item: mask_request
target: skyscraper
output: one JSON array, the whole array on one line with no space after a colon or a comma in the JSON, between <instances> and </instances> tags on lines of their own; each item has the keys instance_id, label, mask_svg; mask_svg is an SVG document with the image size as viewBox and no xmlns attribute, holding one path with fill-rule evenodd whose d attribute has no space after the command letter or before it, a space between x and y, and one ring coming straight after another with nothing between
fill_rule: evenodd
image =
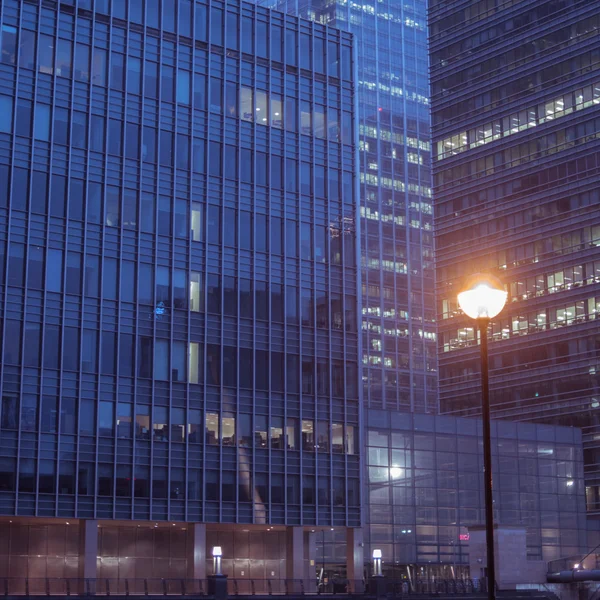
<instances>
[{"instance_id":1,"label":"skyscraper","mask_svg":"<svg viewBox=\"0 0 600 600\"><path fill-rule=\"evenodd\" d=\"M4 0L0 7L0 289L2 344L0 426L0 514L13 517L2 524L5 539L29 539L43 517L56 519L46 539L83 539L81 548L69 544L52 576L118 577L148 568L140 556L154 561L156 577L203 577L210 540L226 548L223 561L259 559L254 577L269 577L264 548L277 548L277 578L286 577L284 558L296 579L304 577L306 526L322 525L345 537L347 527L360 526L357 247L356 221L353 52L350 34L242 2L201 1L73 0L44 5L36 1ZM316 49L311 69L298 69L303 40ZM51 563L30 561L23 575L47 577ZM176 561L162 561L169 545L177 551ZM109 539L130 540L114 547Z\"/></svg>"},{"instance_id":2,"label":"skyscraper","mask_svg":"<svg viewBox=\"0 0 600 600\"><path fill-rule=\"evenodd\" d=\"M437 412L435 317L433 266L432 208L430 181L429 100L426 19L426 4L424 0L385 0L356 3L319 0L257 0L262 4L352 32L356 41L358 73L357 95L359 115L361 245L362 276L363 396L366 407L419 412ZM301 37L300 67L310 69L318 56Z\"/></svg>"},{"instance_id":3,"label":"skyscraper","mask_svg":"<svg viewBox=\"0 0 600 600\"><path fill-rule=\"evenodd\" d=\"M479 367L476 333L472 323L457 310L456 296L462 278L478 271L494 273L504 282L509 294L506 308L492 325L490 351L492 417L562 424L583 428L588 511L600 512L600 220L600 94L599 5L598 1L548 0L530 3L500 2L453 2L434 0L430 2L430 31L436 248L439 328L440 410L457 415L474 415L480 412ZM539 472L541 487L546 473Z\"/></svg>"}]
</instances>

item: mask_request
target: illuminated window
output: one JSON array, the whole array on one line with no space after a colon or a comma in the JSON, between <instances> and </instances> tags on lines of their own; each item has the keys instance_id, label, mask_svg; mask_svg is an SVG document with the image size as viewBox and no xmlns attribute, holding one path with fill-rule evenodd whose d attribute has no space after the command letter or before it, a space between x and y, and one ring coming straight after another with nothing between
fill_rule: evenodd
<instances>
[{"instance_id":1,"label":"illuminated window","mask_svg":"<svg viewBox=\"0 0 600 600\"><path fill-rule=\"evenodd\" d=\"M216 413L207 413L206 416L205 432L206 438L206 443L210 445L219 445L219 415Z\"/></svg>"}]
</instances>

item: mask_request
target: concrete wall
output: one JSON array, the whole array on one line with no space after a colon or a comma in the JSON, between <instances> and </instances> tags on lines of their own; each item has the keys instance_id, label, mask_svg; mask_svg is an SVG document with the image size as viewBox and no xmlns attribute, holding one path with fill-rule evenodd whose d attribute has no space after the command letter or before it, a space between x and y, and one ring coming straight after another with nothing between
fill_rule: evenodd
<instances>
[{"instance_id":1,"label":"concrete wall","mask_svg":"<svg viewBox=\"0 0 600 600\"><path fill-rule=\"evenodd\" d=\"M527 559L527 529L522 527L496 526L494 530L494 545L496 572L496 582L501 589L514 588L517 584L528 583L545 583L546 579L547 563L543 561ZM487 561L486 535L485 528L477 526L469 528L469 555L471 576L477 578L483 577Z\"/></svg>"}]
</instances>

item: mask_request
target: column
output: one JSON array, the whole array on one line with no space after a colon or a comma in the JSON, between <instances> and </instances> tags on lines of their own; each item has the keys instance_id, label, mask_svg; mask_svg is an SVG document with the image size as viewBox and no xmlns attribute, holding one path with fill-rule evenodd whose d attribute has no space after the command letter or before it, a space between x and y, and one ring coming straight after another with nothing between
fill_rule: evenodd
<instances>
[{"instance_id":1,"label":"column","mask_svg":"<svg viewBox=\"0 0 600 600\"><path fill-rule=\"evenodd\" d=\"M78 574L80 582L80 588L79 593L87 594L90 591L95 594L95 580L97 576L98 536L98 520L79 520L79 553Z\"/></svg>"},{"instance_id":2,"label":"column","mask_svg":"<svg viewBox=\"0 0 600 600\"><path fill-rule=\"evenodd\" d=\"M346 528L346 550L347 554L346 559L347 576L352 593L364 593L364 551L363 532L361 528Z\"/></svg>"},{"instance_id":3,"label":"column","mask_svg":"<svg viewBox=\"0 0 600 600\"><path fill-rule=\"evenodd\" d=\"M303 527L287 527L286 532L286 578L288 581L287 593L301 593L302 584L305 576L304 532Z\"/></svg>"},{"instance_id":4,"label":"column","mask_svg":"<svg viewBox=\"0 0 600 600\"><path fill-rule=\"evenodd\" d=\"M316 533L312 531L305 533L305 575L304 584L305 592L314 593L317 589L316 560L317 549L316 540Z\"/></svg>"},{"instance_id":5,"label":"column","mask_svg":"<svg viewBox=\"0 0 600 600\"><path fill-rule=\"evenodd\" d=\"M188 579L197 580L206 580L206 525L198 523L189 523L187 527L188 532L187 541L187 573Z\"/></svg>"}]
</instances>

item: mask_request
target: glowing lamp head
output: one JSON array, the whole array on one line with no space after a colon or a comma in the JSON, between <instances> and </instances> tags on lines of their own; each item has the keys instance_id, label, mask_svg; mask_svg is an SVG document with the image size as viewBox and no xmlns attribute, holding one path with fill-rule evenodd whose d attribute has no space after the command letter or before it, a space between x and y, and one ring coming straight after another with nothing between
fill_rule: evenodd
<instances>
[{"instance_id":1,"label":"glowing lamp head","mask_svg":"<svg viewBox=\"0 0 600 600\"><path fill-rule=\"evenodd\" d=\"M502 310L505 304L507 297L507 293L502 284L495 276L478 274L468 279L462 290L458 295L458 303L463 312L473 319L491 319L497 316Z\"/></svg>"},{"instance_id":2,"label":"glowing lamp head","mask_svg":"<svg viewBox=\"0 0 600 600\"><path fill-rule=\"evenodd\" d=\"M394 479L402 477L404 475L404 471L401 467L394 466L390 468L390 476Z\"/></svg>"},{"instance_id":3,"label":"glowing lamp head","mask_svg":"<svg viewBox=\"0 0 600 600\"><path fill-rule=\"evenodd\" d=\"M373 549L372 555L373 557L373 559L381 559L382 557L382 553L381 549Z\"/></svg>"},{"instance_id":4,"label":"glowing lamp head","mask_svg":"<svg viewBox=\"0 0 600 600\"><path fill-rule=\"evenodd\" d=\"M213 557L221 557L222 555L222 548L219 546L215 546L212 551Z\"/></svg>"}]
</instances>

